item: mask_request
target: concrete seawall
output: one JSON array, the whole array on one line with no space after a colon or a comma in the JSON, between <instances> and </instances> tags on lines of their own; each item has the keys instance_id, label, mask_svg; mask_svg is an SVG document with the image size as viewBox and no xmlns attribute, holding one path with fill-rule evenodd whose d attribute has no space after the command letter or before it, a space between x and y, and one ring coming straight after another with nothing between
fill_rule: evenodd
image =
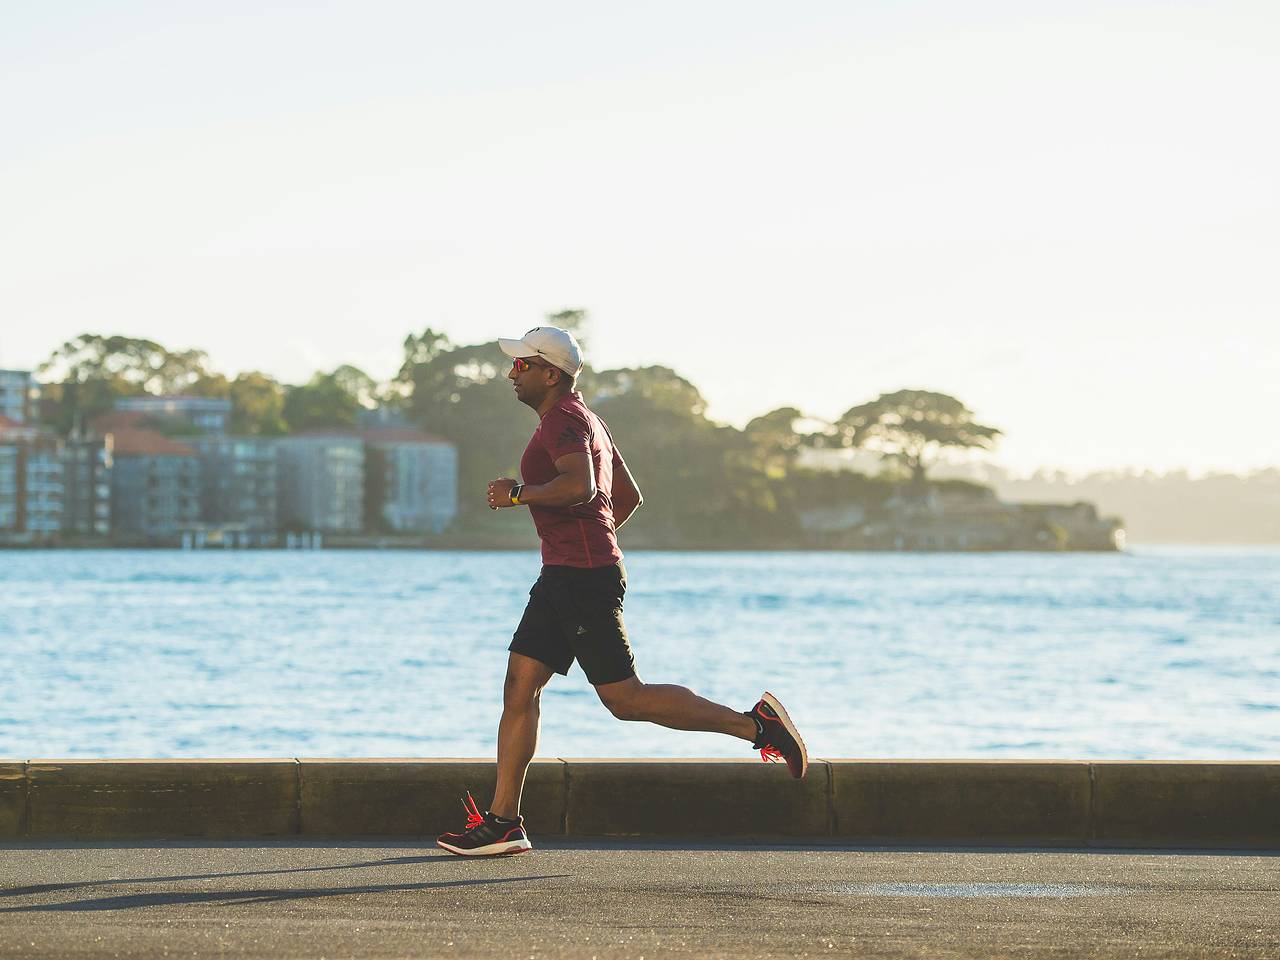
<instances>
[{"instance_id":1,"label":"concrete seawall","mask_svg":"<svg viewBox=\"0 0 1280 960\"><path fill-rule=\"evenodd\" d=\"M804 781L793 781L783 767L751 760L556 759L534 761L527 776L523 810L534 836L684 837L815 841L863 844L1280 849L1280 762L814 760ZM169 838L428 837L463 824L460 798L469 788L483 808L492 795L493 760L444 759L63 760L0 761L0 840Z\"/></svg>"}]
</instances>

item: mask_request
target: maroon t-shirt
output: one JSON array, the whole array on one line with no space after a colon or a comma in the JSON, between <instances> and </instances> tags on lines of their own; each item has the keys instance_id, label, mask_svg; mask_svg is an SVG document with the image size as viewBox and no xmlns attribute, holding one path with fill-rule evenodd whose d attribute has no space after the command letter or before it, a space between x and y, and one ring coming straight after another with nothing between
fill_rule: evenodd
<instances>
[{"instance_id":1,"label":"maroon t-shirt","mask_svg":"<svg viewBox=\"0 0 1280 960\"><path fill-rule=\"evenodd\" d=\"M597 487L595 496L585 503L567 507L529 506L542 546L542 563L585 568L608 566L623 559L615 536L612 492L613 474L622 459L603 420L587 408L580 394L572 391L543 415L521 459L520 472L523 482L532 485L546 484L559 475L554 463L558 458L575 453L590 453Z\"/></svg>"}]
</instances>

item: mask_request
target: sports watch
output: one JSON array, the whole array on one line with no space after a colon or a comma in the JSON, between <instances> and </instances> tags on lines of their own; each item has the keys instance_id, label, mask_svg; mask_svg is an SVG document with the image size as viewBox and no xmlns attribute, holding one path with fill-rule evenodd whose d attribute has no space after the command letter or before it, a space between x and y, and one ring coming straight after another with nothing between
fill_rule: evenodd
<instances>
[{"instance_id":1,"label":"sports watch","mask_svg":"<svg viewBox=\"0 0 1280 960\"><path fill-rule=\"evenodd\" d=\"M518 483L512 487L509 495L510 501L513 505L519 505L520 503L519 497L522 492L525 485L524 483Z\"/></svg>"}]
</instances>

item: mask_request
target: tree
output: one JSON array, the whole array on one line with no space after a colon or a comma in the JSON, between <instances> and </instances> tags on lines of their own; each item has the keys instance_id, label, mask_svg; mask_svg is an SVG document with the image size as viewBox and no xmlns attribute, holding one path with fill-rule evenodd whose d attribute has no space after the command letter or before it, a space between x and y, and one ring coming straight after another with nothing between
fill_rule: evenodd
<instances>
[{"instance_id":1,"label":"tree","mask_svg":"<svg viewBox=\"0 0 1280 960\"><path fill-rule=\"evenodd\" d=\"M306 385L286 387L283 408L283 417L290 431L297 431L328 428L343 428L356 426L361 405L358 396L351 392L352 378L339 376L339 371L315 374Z\"/></svg>"},{"instance_id":2,"label":"tree","mask_svg":"<svg viewBox=\"0 0 1280 960\"><path fill-rule=\"evenodd\" d=\"M429 363L442 353L453 348L449 338L444 334L427 327L421 335L408 334L403 343L404 357L402 365L396 377L397 382L412 383L414 369Z\"/></svg>"},{"instance_id":3,"label":"tree","mask_svg":"<svg viewBox=\"0 0 1280 960\"><path fill-rule=\"evenodd\" d=\"M146 394L160 395L179 394L213 376L207 368L207 355L201 350L169 351L157 342L144 339L86 333L66 342L38 367L38 372L54 385L48 392L55 402L54 426L66 433L77 421L84 423L97 414L112 408L119 397Z\"/></svg>"},{"instance_id":4,"label":"tree","mask_svg":"<svg viewBox=\"0 0 1280 960\"><path fill-rule=\"evenodd\" d=\"M220 373L204 373L182 391L184 395L190 396L227 399L230 395L231 385L226 376Z\"/></svg>"},{"instance_id":5,"label":"tree","mask_svg":"<svg viewBox=\"0 0 1280 960\"><path fill-rule=\"evenodd\" d=\"M618 369L588 373L580 386L584 395L589 395L598 402L606 402L621 397L643 401L646 406L669 413L674 413L697 420L705 420L706 402L695 386L668 367L655 365L650 367Z\"/></svg>"},{"instance_id":6,"label":"tree","mask_svg":"<svg viewBox=\"0 0 1280 960\"><path fill-rule=\"evenodd\" d=\"M408 334L403 342L404 359L395 377L386 385L380 400L384 405L399 409L409 408L412 404L415 370L429 363L441 353L453 348L448 336L427 327L421 335Z\"/></svg>"},{"instance_id":7,"label":"tree","mask_svg":"<svg viewBox=\"0 0 1280 960\"><path fill-rule=\"evenodd\" d=\"M252 371L239 374L229 387L229 397L232 403L230 425L232 433L267 436L278 436L287 432L288 427L284 417L285 389L279 382L265 373Z\"/></svg>"},{"instance_id":8,"label":"tree","mask_svg":"<svg viewBox=\"0 0 1280 960\"><path fill-rule=\"evenodd\" d=\"M796 516L783 479L770 479L762 466L761 445L787 459L798 445L794 427L802 417L792 409L765 415L753 435L707 419L707 404L695 385L666 366L596 371L586 367L576 383L590 406L606 420L645 496L645 506L627 526L629 542L640 545L767 546L794 541ZM397 379L413 419L423 428L451 440L458 448L461 523L464 527L493 531L508 523L507 533L528 530L520 515L505 511L490 517L482 496L487 481L499 476L518 476L519 459L538 421L515 400L507 375L511 363L495 342L457 347L431 330L405 340L405 360ZM548 322L564 321L561 315L550 315Z\"/></svg>"},{"instance_id":9,"label":"tree","mask_svg":"<svg viewBox=\"0 0 1280 960\"><path fill-rule=\"evenodd\" d=\"M419 351L421 343L406 344L406 361L398 379L409 384L409 408L412 418L424 429L450 439L458 448L460 512L475 517L487 509L482 495L488 481L499 476L517 476L519 458L536 424L536 417L516 400L506 376L511 364L496 342L453 347L441 338L430 345L425 362L408 357L409 350Z\"/></svg>"},{"instance_id":10,"label":"tree","mask_svg":"<svg viewBox=\"0 0 1280 960\"><path fill-rule=\"evenodd\" d=\"M848 410L835 424L843 445L875 450L909 470L914 484L923 484L927 469L939 451L946 447L991 449L1001 430L974 422L972 413L957 399L945 394L919 390L899 390Z\"/></svg>"},{"instance_id":11,"label":"tree","mask_svg":"<svg viewBox=\"0 0 1280 960\"><path fill-rule=\"evenodd\" d=\"M644 495L646 504L636 517L633 535L657 545L763 545L778 541L784 523L773 487L757 463L751 443L742 431L714 423L705 416L706 402L694 385L665 366L599 371L590 377L584 390L592 407L606 421Z\"/></svg>"},{"instance_id":12,"label":"tree","mask_svg":"<svg viewBox=\"0 0 1280 960\"><path fill-rule=\"evenodd\" d=\"M744 434L753 447L760 466L769 476L777 478L785 476L794 463L806 440L805 436L796 430L797 423L806 417L795 407L783 407L755 418L746 425Z\"/></svg>"},{"instance_id":13,"label":"tree","mask_svg":"<svg viewBox=\"0 0 1280 960\"><path fill-rule=\"evenodd\" d=\"M753 463L752 448L740 431L713 423L705 417L705 402L695 386L666 367L584 372L577 385L591 405L607 421L645 495L647 504L628 528L633 542L727 544L736 542L763 543L776 533L777 509L771 485ZM520 457L536 424L536 417L516 401L506 376L510 362L495 342L428 350L429 358L417 363L408 355L401 378L411 382L410 411L419 425L454 442L458 448L460 509L465 521L483 518L486 529L508 518L488 518L482 494L487 481L499 476L517 476ZM406 354L421 349L417 340L407 344Z\"/></svg>"},{"instance_id":14,"label":"tree","mask_svg":"<svg viewBox=\"0 0 1280 960\"><path fill-rule=\"evenodd\" d=\"M207 354L201 350L170 351L155 341L114 335L82 334L58 348L39 368L41 374L52 374L63 382L84 383L95 380L125 385L135 393L144 392L159 395L178 394L207 374Z\"/></svg>"},{"instance_id":15,"label":"tree","mask_svg":"<svg viewBox=\"0 0 1280 960\"><path fill-rule=\"evenodd\" d=\"M546 314L545 318L548 324L567 330L578 340L580 345L585 347L589 322L589 313L584 309L572 309L568 308Z\"/></svg>"},{"instance_id":16,"label":"tree","mask_svg":"<svg viewBox=\"0 0 1280 960\"><path fill-rule=\"evenodd\" d=\"M354 398L360 406L366 409L372 409L377 406L379 390L377 382L369 375L357 367L347 364L343 364L335 369L330 375L334 380L346 393Z\"/></svg>"}]
</instances>

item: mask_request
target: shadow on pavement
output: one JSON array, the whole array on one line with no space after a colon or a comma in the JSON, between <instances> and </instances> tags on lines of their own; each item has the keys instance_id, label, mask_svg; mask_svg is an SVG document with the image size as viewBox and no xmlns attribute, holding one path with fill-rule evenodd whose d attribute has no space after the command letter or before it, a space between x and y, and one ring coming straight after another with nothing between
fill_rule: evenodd
<instances>
[{"instance_id":1,"label":"shadow on pavement","mask_svg":"<svg viewBox=\"0 0 1280 960\"><path fill-rule=\"evenodd\" d=\"M437 854L417 857L391 857L371 861L310 867L285 868L149 877L117 878L71 882L63 884L45 884L0 888L0 898L46 893L62 890L82 889L88 887L126 883L154 883L236 877L259 876L355 869L462 859L451 855Z\"/></svg>"},{"instance_id":2,"label":"shadow on pavement","mask_svg":"<svg viewBox=\"0 0 1280 960\"><path fill-rule=\"evenodd\" d=\"M404 884L367 885L346 887L291 889L261 889L230 891L197 891L132 894L52 904L0 907L0 913L66 911L118 910L172 904L192 904L215 903L228 906L246 905L367 893L382 893L394 891L409 891L563 878L569 874L458 880ZM153 878L145 882L158 882L166 878ZM115 883L140 881L108 881Z\"/></svg>"}]
</instances>

